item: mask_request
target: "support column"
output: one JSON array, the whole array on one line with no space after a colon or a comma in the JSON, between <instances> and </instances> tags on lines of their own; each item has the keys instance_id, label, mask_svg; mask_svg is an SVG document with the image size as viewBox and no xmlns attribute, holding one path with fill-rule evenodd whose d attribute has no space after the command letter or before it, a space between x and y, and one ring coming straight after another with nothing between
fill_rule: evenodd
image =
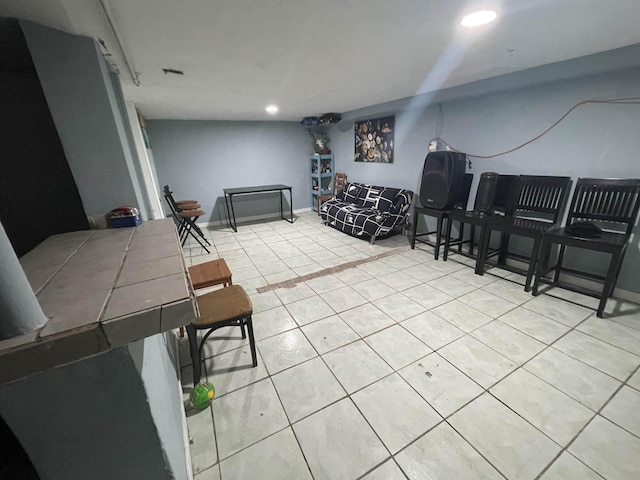
<instances>
[{"instance_id":1,"label":"support column","mask_svg":"<svg viewBox=\"0 0 640 480\"><path fill-rule=\"evenodd\" d=\"M22 335L42 327L47 320L29 283L3 227L0 222L0 281L0 340Z\"/></svg>"}]
</instances>

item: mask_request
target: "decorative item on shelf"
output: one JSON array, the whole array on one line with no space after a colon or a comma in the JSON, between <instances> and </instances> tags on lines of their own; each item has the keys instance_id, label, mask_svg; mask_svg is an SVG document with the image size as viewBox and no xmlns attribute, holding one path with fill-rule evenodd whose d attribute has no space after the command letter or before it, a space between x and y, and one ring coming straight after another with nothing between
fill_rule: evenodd
<instances>
[{"instance_id":1,"label":"decorative item on shelf","mask_svg":"<svg viewBox=\"0 0 640 480\"><path fill-rule=\"evenodd\" d=\"M337 113L327 113L317 117L304 117L300 123L306 130L311 139L313 151L317 154L324 155L330 154L328 130L341 119L341 115Z\"/></svg>"},{"instance_id":2,"label":"decorative item on shelf","mask_svg":"<svg viewBox=\"0 0 640 480\"><path fill-rule=\"evenodd\" d=\"M307 132L311 139L314 152L322 155L331 153L330 149L328 148L329 144L329 140L327 132L321 132L315 131L311 128L307 128Z\"/></svg>"}]
</instances>

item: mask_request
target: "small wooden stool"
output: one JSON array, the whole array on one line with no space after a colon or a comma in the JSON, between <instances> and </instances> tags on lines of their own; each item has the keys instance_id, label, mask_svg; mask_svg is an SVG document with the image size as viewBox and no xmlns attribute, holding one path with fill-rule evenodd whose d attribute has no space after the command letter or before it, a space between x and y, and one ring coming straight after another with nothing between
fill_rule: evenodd
<instances>
[{"instance_id":1,"label":"small wooden stool","mask_svg":"<svg viewBox=\"0 0 640 480\"><path fill-rule=\"evenodd\" d=\"M218 259L189 267L188 272L194 289L196 290L217 285L222 285L226 287L232 285L232 275L223 257Z\"/></svg>"},{"instance_id":2,"label":"small wooden stool","mask_svg":"<svg viewBox=\"0 0 640 480\"><path fill-rule=\"evenodd\" d=\"M217 285L221 285L227 287L232 285L232 275L224 259L221 258L189 267L188 271L194 290L201 289ZM180 326L179 334L180 338L184 337L184 328Z\"/></svg>"},{"instance_id":3,"label":"small wooden stool","mask_svg":"<svg viewBox=\"0 0 640 480\"><path fill-rule=\"evenodd\" d=\"M200 382L202 353L204 344L210 334L217 329L226 326L241 326L242 338L246 338L248 332L253 367L257 366L257 358L252 321L252 303L245 290L240 285L231 285L231 286L208 293L197 298L198 307L200 314L198 319L186 326L189 340L192 364L194 385ZM198 345L197 330L208 330Z\"/></svg>"}]
</instances>

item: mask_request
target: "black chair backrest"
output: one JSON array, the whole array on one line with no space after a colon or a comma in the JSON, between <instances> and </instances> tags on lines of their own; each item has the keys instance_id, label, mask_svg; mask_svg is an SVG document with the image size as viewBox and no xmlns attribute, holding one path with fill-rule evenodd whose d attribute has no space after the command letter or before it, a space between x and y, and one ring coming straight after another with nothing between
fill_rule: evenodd
<instances>
[{"instance_id":1,"label":"black chair backrest","mask_svg":"<svg viewBox=\"0 0 640 480\"><path fill-rule=\"evenodd\" d=\"M579 178L573 195L567 221L567 226L579 221L596 222L604 230L630 235L636 220L640 206L640 179L613 179Z\"/></svg>"},{"instance_id":2,"label":"black chair backrest","mask_svg":"<svg viewBox=\"0 0 640 480\"><path fill-rule=\"evenodd\" d=\"M177 204L174 199L168 185L165 185L163 190L163 194L171 210L171 213L175 216L177 215L180 209L179 209Z\"/></svg>"},{"instance_id":3,"label":"black chair backrest","mask_svg":"<svg viewBox=\"0 0 640 480\"><path fill-rule=\"evenodd\" d=\"M565 206L571 183L571 177L543 176L521 175L519 179L519 190L517 196L514 215L518 217L547 221L552 224L557 223Z\"/></svg>"}]
</instances>

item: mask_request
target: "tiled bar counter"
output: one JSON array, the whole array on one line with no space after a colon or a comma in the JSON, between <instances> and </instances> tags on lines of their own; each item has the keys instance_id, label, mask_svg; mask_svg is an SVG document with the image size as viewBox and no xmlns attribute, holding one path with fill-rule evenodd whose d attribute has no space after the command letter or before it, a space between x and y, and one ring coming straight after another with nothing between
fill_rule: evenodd
<instances>
[{"instance_id":1,"label":"tiled bar counter","mask_svg":"<svg viewBox=\"0 0 640 480\"><path fill-rule=\"evenodd\" d=\"M194 303L174 225L170 219L142 223L139 227L116 229L80 231L52 236L22 258L20 262L45 314L50 319L41 330L0 342L0 357L3 367L0 371L0 379L2 383L85 357L187 324L195 318Z\"/></svg>"},{"instance_id":2,"label":"tiled bar counter","mask_svg":"<svg viewBox=\"0 0 640 480\"><path fill-rule=\"evenodd\" d=\"M37 331L0 341L0 414L15 434L42 478L66 479L81 478L189 478L183 423L184 415L176 363L175 336L168 332L193 320L197 309L174 224L171 219L144 222L137 227L73 232L51 236L19 260L48 322Z\"/></svg>"}]
</instances>

